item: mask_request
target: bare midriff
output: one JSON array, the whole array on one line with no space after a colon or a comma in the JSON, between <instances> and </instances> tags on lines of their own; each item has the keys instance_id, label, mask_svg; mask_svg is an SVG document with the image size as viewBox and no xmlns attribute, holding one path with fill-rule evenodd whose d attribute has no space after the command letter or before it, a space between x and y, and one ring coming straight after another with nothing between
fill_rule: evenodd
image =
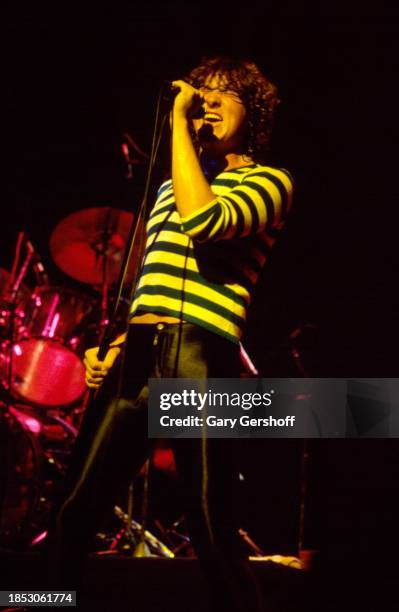
<instances>
[{"instance_id":1,"label":"bare midriff","mask_svg":"<svg viewBox=\"0 0 399 612\"><path fill-rule=\"evenodd\" d=\"M149 313L144 313L136 315L128 322L131 324L154 324L162 322L167 323L179 323L182 321L176 317L165 315L160 315L155 313L151 313L147 312Z\"/></svg>"}]
</instances>

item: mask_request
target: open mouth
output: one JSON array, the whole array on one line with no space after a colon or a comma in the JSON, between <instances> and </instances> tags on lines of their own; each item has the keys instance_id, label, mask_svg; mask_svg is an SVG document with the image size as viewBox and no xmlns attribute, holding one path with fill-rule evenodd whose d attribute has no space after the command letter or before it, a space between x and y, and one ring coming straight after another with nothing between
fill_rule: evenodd
<instances>
[{"instance_id":1,"label":"open mouth","mask_svg":"<svg viewBox=\"0 0 399 612\"><path fill-rule=\"evenodd\" d=\"M222 117L219 114L211 112L206 112L204 115L204 121L212 123L216 123L217 122L222 121Z\"/></svg>"}]
</instances>

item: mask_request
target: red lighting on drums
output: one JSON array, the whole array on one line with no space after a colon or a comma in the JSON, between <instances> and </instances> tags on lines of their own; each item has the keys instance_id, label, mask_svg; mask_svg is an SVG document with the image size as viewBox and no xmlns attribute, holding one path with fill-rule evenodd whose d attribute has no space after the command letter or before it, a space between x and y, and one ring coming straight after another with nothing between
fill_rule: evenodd
<instances>
[{"instance_id":1,"label":"red lighting on drums","mask_svg":"<svg viewBox=\"0 0 399 612\"><path fill-rule=\"evenodd\" d=\"M21 355L15 358L13 370L15 377L13 389L18 398L34 405L48 408L66 406L80 400L85 390L84 366L79 356L60 342L51 339L41 338L27 338L20 342L21 348Z\"/></svg>"},{"instance_id":2,"label":"red lighting on drums","mask_svg":"<svg viewBox=\"0 0 399 612\"><path fill-rule=\"evenodd\" d=\"M68 345L71 349L76 350L79 345L80 341L80 338L76 336L74 336L69 340Z\"/></svg>"},{"instance_id":3,"label":"red lighting on drums","mask_svg":"<svg viewBox=\"0 0 399 612\"><path fill-rule=\"evenodd\" d=\"M24 429L29 431L34 434L40 434L42 431L42 423L37 419L15 408L10 407L10 411L23 427Z\"/></svg>"},{"instance_id":4,"label":"red lighting on drums","mask_svg":"<svg viewBox=\"0 0 399 612\"><path fill-rule=\"evenodd\" d=\"M25 420L25 424L28 430L35 434L39 434L41 431L42 427L40 423L40 422L33 418L29 417L28 416Z\"/></svg>"},{"instance_id":5,"label":"red lighting on drums","mask_svg":"<svg viewBox=\"0 0 399 612\"><path fill-rule=\"evenodd\" d=\"M55 330L56 330L60 317L60 313L56 313L52 321L50 329L48 335L48 337L53 338L55 334Z\"/></svg>"},{"instance_id":6,"label":"red lighting on drums","mask_svg":"<svg viewBox=\"0 0 399 612\"><path fill-rule=\"evenodd\" d=\"M91 286L90 292L51 284L41 262L31 258L33 247L27 245L27 255L22 263L16 258L12 274L0 268L0 409L2 426L7 444L1 456L1 469L6 473L6 487L1 487L0 548L17 548L39 546L48 534L47 527L51 510L58 493L86 406L87 391L83 361L84 350L98 342L98 323L108 324L108 286L116 282L133 215L109 207L72 214L50 242L58 264L77 281L84 282ZM130 305L129 299L121 299L122 309L114 324L114 330L125 325ZM135 257L130 268L129 278L133 278L139 260ZM31 282L33 270L37 285L29 288L23 281ZM18 240L24 239L21 231Z\"/></svg>"},{"instance_id":7,"label":"red lighting on drums","mask_svg":"<svg viewBox=\"0 0 399 612\"><path fill-rule=\"evenodd\" d=\"M14 353L18 356L20 356L22 355L22 351L20 346L19 344L15 344L13 348Z\"/></svg>"}]
</instances>

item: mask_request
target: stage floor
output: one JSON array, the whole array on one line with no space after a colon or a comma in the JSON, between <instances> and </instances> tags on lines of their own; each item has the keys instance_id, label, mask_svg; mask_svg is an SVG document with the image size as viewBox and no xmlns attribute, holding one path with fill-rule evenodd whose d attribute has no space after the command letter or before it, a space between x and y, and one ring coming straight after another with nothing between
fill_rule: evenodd
<instances>
[{"instance_id":1,"label":"stage floor","mask_svg":"<svg viewBox=\"0 0 399 612\"><path fill-rule=\"evenodd\" d=\"M132 612L144 611L149 612L208 612L209 604L203 582L196 559L133 558L116 556L99 557L92 555L89 561L84 593L77 594L79 611L116 612L120 610ZM316 611L320 609L315 605L311 574L301 570L264 560L250 562L270 605L266 612ZM40 590L43 586L44 569L39 555L35 553L18 553L0 550L1 590Z\"/></svg>"}]
</instances>

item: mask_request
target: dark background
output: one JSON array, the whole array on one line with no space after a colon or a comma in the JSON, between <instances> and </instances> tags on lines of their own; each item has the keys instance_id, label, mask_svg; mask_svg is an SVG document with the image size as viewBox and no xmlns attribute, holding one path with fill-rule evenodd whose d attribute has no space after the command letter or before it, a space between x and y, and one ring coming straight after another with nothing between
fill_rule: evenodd
<instances>
[{"instance_id":1,"label":"dark background","mask_svg":"<svg viewBox=\"0 0 399 612\"><path fill-rule=\"evenodd\" d=\"M104 205L136 211L143 192L144 168L138 167L132 182L125 179L126 168L120 152L121 134L127 130L144 150L149 151L157 94L163 80L182 77L204 54L235 53L253 58L279 87L282 101L278 112L271 163L290 169L296 181L295 205L288 225L261 279L251 313L245 344L264 375L298 375L290 351L289 334L309 323L312 327L300 339L302 365L308 374L330 376L396 376L398 325L396 222L393 205L396 193L394 139L390 115L397 63L395 54L399 25L395 15L373 13L306 15L300 8L275 15L255 5L239 8L171 3L151 12L133 5L105 10L98 6L72 9L70 5L20 7L6 22L7 64L6 110L2 120L8 169L3 187L1 267L10 269L18 230L25 230L43 257L53 285L66 285L89 293L93 290L66 277L52 262L48 247L51 232L59 221L74 211ZM300 446L283 441L277 449L254 444L245 456L252 508L257 507L254 530L266 544L267 501L273 499L272 519L282 526L290 511L285 500L297 494ZM340 474L330 475L334 483L344 478L344 493L337 494L339 512L350 509L357 483L370 493L379 482L389 482L389 469L398 459L391 449L386 462L383 446L369 441L357 449L349 442L333 449L331 464ZM260 466L264 471L264 480L256 479ZM364 479L353 464L355 454ZM369 525L379 519L379 509ZM351 515L355 525L358 510Z\"/></svg>"},{"instance_id":2,"label":"dark background","mask_svg":"<svg viewBox=\"0 0 399 612\"><path fill-rule=\"evenodd\" d=\"M274 18L255 6L253 14L243 10L233 15L215 7L210 14L202 8L173 4L156 12L132 7L105 12L89 5L76 11L42 6L22 8L20 14L11 16L7 24L7 80L4 125L9 167L3 193L3 216L7 218L7 231L3 231L0 265L10 270L17 232L24 229L45 260L52 284L66 284L88 292L91 287L79 286L56 268L47 249L52 230L61 219L77 210L104 205L136 211L143 192L144 167L138 166L132 181L125 181L126 168L120 150L122 133L127 130L144 150L149 152L158 91L164 79L181 78L204 54L231 53L252 57L279 86L282 103L278 110L271 163L289 168L296 180L295 206L288 226L258 286L246 341L258 366L266 373L275 374L276 366L290 372L287 338L294 329L307 323L317 326L318 333L305 338L305 345L322 351L306 368L326 375L385 376L392 372L398 314L394 285L397 260L393 237L394 220L390 206L395 190L390 167L391 124L387 118L391 95L397 22L393 16L302 16L300 9Z\"/></svg>"}]
</instances>

